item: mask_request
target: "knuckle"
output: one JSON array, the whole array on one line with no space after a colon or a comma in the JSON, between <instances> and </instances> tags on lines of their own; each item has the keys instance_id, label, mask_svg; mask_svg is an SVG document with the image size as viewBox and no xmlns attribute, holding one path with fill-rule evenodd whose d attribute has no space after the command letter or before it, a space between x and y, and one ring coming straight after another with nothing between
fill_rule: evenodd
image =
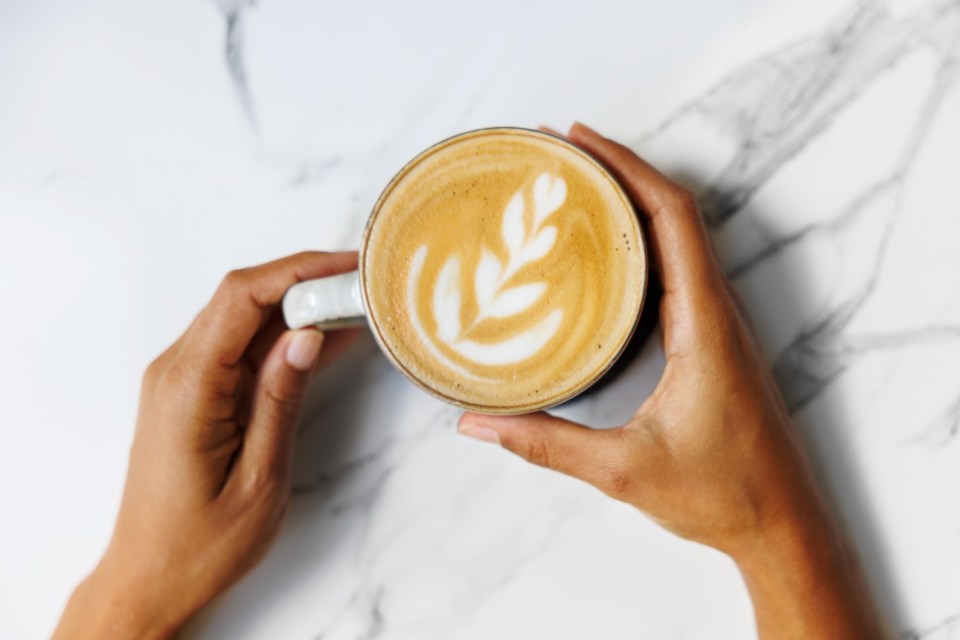
<instances>
[{"instance_id":1,"label":"knuckle","mask_svg":"<svg viewBox=\"0 0 960 640\"><path fill-rule=\"evenodd\" d=\"M241 494L241 499L247 507L259 512L274 512L277 518L281 518L286 508L287 499L289 495L289 484L284 475L270 464L264 467L255 469L248 473Z\"/></svg>"},{"instance_id":2,"label":"knuckle","mask_svg":"<svg viewBox=\"0 0 960 640\"><path fill-rule=\"evenodd\" d=\"M623 465L613 461L609 461L604 465L599 488L608 495L617 499L623 499L633 495L637 484L633 473Z\"/></svg>"},{"instance_id":3,"label":"knuckle","mask_svg":"<svg viewBox=\"0 0 960 640\"><path fill-rule=\"evenodd\" d=\"M606 449L598 461L599 472L597 478L597 487L606 494L616 499L629 502L635 502L639 488L641 484L639 477L641 473L640 461L633 452L637 444L632 444L633 439L640 437L649 432L645 429L640 431L633 423L628 423L620 434L621 440L616 447Z\"/></svg>"},{"instance_id":4,"label":"knuckle","mask_svg":"<svg viewBox=\"0 0 960 640\"><path fill-rule=\"evenodd\" d=\"M678 184L674 189L673 198L676 208L686 211L697 211L698 209L697 199L693 192L688 188Z\"/></svg>"},{"instance_id":5,"label":"knuckle","mask_svg":"<svg viewBox=\"0 0 960 640\"><path fill-rule=\"evenodd\" d=\"M221 283L221 289L231 291L243 287L249 276L249 270L245 268L230 270L224 277Z\"/></svg>"},{"instance_id":6,"label":"knuckle","mask_svg":"<svg viewBox=\"0 0 960 640\"><path fill-rule=\"evenodd\" d=\"M161 378L163 373L166 368L166 354L161 354L147 365L142 377L143 386L154 386Z\"/></svg>"},{"instance_id":7,"label":"knuckle","mask_svg":"<svg viewBox=\"0 0 960 640\"><path fill-rule=\"evenodd\" d=\"M188 383L191 377L189 369L182 361L178 361L164 367L159 373L156 382L163 387L181 388Z\"/></svg>"},{"instance_id":8,"label":"knuckle","mask_svg":"<svg viewBox=\"0 0 960 640\"><path fill-rule=\"evenodd\" d=\"M605 493L617 499L624 499L633 494L634 483L629 475L615 469L610 469L607 474Z\"/></svg>"},{"instance_id":9,"label":"knuckle","mask_svg":"<svg viewBox=\"0 0 960 640\"><path fill-rule=\"evenodd\" d=\"M245 493L248 499L252 501L258 501L265 500L269 503L275 502L278 494L285 494L283 490L284 484L278 472L270 465L263 467L259 467L252 469L248 475L245 484Z\"/></svg>"},{"instance_id":10,"label":"knuckle","mask_svg":"<svg viewBox=\"0 0 960 640\"><path fill-rule=\"evenodd\" d=\"M550 449L545 440L539 437L533 437L524 440L521 446L521 456L536 465L547 468L553 468L551 465L552 462Z\"/></svg>"},{"instance_id":11,"label":"knuckle","mask_svg":"<svg viewBox=\"0 0 960 640\"><path fill-rule=\"evenodd\" d=\"M621 162L629 162L636 161L638 158L637 154L629 147L617 141L608 139L607 141L618 157Z\"/></svg>"},{"instance_id":12,"label":"knuckle","mask_svg":"<svg viewBox=\"0 0 960 640\"><path fill-rule=\"evenodd\" d=\"M267 410L274 418L287 420L296 418L299 412L300 403L301 398L299 393L282 392L271 386L265 386L263 393L263 397Z\"/></svg>"}]
</instances>

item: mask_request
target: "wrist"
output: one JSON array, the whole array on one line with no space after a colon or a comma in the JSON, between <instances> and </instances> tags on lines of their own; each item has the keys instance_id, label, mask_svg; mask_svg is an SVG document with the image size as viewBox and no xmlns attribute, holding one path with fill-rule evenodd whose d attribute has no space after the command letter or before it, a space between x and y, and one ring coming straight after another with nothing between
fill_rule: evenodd
<instances>
[{"instance_id":1,"label":"wrist","mask_svg":"<svg viewBox=\"0 0 960 640\"><path fill-rule=\"evenodd\" d=\"M737 565L752 599L760 637L877 638L884 637L854 552L827 512L818 503L768 522L750 541L729 554ZM782 633L789 628L791 633Z\"/></svg>"},{"instance_id":2,"label":"wrist","mask_svg":"<svg viewBox=\"0 0 960 640\"><path fill-rule=\"evenodd\" d=\"M728 552L748 582L755 576L769 576L772 571L779 572L787 571L796 576L807 573L816 574L822 566L843 564L846 554L846 550L831 521L824 518L789 517L765 524L749 538L741 541Z\"/></svg>"},{"instance_id":3,"label":"wrist","mask_svg":"<svg viewBox=\"0 0 960 640\"><path fill-rule=\"evenodd\" d=\"M78 639L92 638L141 639L163 639L175 637L179 625L173 624L162 615L162 610L154 604L144 592L117 579L105 563L106 557L91 574L79 584L70 598L54 637Z\"/></svg>"},{"instance_id":4,"label":"wrist","mask_svg":"<svg viewBox=\"0 0 960 640\"><path fill-rule=\"evenodd\" d=\"M819 560L827 560L841 551L842 539L828 512L817 495L805 495L801 496L786 496L767 504L749 532L730 542L724 550L742 569L771 562L796 562L812 554L824 557Z\"/></svg>"}]
</instances>

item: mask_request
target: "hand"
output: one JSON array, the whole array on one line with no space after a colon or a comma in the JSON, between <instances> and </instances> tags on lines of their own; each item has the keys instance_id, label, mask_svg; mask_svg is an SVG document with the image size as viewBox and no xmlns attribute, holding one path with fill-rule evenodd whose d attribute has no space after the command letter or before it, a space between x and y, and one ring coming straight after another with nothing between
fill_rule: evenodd
<instances>
[{"instance_id":1,"label":"hand","mask_svg":"<svg viewBox=\"0 0 960 640\"><path fill-rule=\"evenodd\" d=\"M211 300L183 335L147 368L142 385L139 413L123 498L112 539L96 570L75 590L54 638L104 637L117 638L168 637L198 610L250 570L266 554L279 529L288 502L295 425L304 389L314 370L340 353L356 332L338 332L327 339L317 330L286 331L278 306L286 289L299 281L356 269L357 254L308 252L228 274Z\"/></svg>"},{"instance_id":2,"label":"hand","mask_svg":"<svg viewBox=\"0 0 960 640\"><path fill-rule=\"evenodd\" d=\"M788 413L735 294L718 265L693 196L625 148L578 124L569 131L568 139L593 155L617 177L641 212L656 269L664 289L659 312L667 367L659 384L625 426L597 431L544 413L507 417L465 413L458 428L463 434L499 444L527 460L586 481L612 497L634 505L670 531L729 553L741 568L754 601L762 637L868 638L877 635L858 575L824 507L808 464L792 433Z\"/></svg>"}]
</instances>

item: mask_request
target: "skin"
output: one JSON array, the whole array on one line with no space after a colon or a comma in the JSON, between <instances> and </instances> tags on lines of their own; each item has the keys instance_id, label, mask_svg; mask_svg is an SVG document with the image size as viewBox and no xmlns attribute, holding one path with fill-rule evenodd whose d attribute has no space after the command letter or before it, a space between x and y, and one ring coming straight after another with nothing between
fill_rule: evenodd
<instances>
[{"instance_id":1,"label":"skin","mask_svg":"<svg viewBox=\"0 0 960 640\"><path fill-rule=\"evenodd\" d=\"M716 262L693 196L625 148L578 124L567 137L611 169L628 191L641 214L663 291L660 314L667 364L661 383L628 423L615 429L595 430L542 413L508 417L465 413L457 427L462 434L499 445L531 462L587 481L611 497L631 504L674 533L727 552L740 569L753 601L760 638L862 639L883 637L857 565L825 508L807 462L792 433L789 417L742 308ZM355 269L357 254L309 252L229 274L183 336L148 367L143 379L140 408L123 499L111 542L94 571L74 590L53 638L171 638L200 609L247 573L267 552L279 530L290 495L290 471L297 416L309 375L342 352L354 332L286 331L277 308L285 290L296 282Z\"/></svg>"}]
</instances>

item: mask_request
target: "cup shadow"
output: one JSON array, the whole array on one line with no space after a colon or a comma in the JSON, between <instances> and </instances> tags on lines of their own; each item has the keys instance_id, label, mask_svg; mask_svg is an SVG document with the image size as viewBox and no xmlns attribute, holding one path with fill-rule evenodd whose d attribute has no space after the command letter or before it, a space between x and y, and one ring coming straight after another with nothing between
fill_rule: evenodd
<instances>
[{"instance_id":1,"label":"cup shadow","mask_svg":"<svg viewBox=\"0 0 960 640\"><path fill-rule=\"evenodd\" d=\"M851 432L855 430L857 416L850 415L845 406L828 392L810 396L811 377L818 377L818 369L830 370L830 363L815 362L817 356L804 352L810 370L798 370L792 364L796 359L796 349L803 351L804 327L781 351L775 352L769 347L774 328L757 319L765 305L777 305L779 317L804 318L815 304L805 274L813 272L809 254L797 253L809 268L796 268L796 260L790 266L768 263L757 268L766 269L762 287L750 284L736 273L732 274L731 281L751 315L756 333L789 409L795 432L811 463L817 481L833 514L860 562L877 611L883 614L885 623L896 629L904 628L906 617L901 593L893 579L888 548L866 488L865 477L854 454ZM715 220L721 217L712 208L742 200L713 183L708 185L711 197L700 202L704 220ZM693 173L680 170L672 173L670 178L700 194L707 192L708 183ZM734 265L732 251L716 228L710 228L714 248L722 265ZM754 209L752 219L760 237L775 238L783 233L764 221L769 219Z\"/></svg>"}]
</instances>

